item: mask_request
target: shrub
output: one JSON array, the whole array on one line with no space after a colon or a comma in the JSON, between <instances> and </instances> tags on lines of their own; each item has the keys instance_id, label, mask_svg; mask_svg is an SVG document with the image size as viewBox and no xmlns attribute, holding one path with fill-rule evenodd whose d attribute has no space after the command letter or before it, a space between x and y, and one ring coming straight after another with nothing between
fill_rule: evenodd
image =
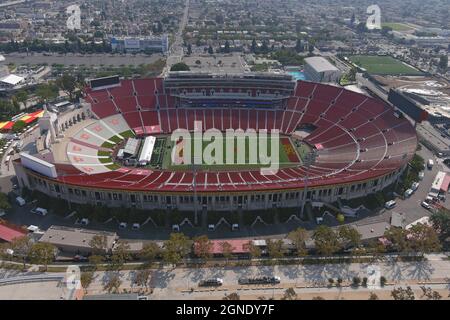
<instances>
[{"instance_id":1,"label":"shrub","mask_svg":"<svg viewBox=\"0 0 450 320\"><path fill-rule=\"evenodd\" d=\"M360 278L355 276L354 278L353 276L353 281L352 285L356 287L358 287L360 285L361 281L361 280Z\"/></svg>"},{"instance_id":2,"label":"shrub","mask_svg":"<svg viewBox=\"0 0 450 320\"><path fill-rule=\"evenodd\" d=\"M380 279L380 283L381 287L384 287L387 281L387 279L383 276L381 276Z\"/></svg>"}]
</instances>

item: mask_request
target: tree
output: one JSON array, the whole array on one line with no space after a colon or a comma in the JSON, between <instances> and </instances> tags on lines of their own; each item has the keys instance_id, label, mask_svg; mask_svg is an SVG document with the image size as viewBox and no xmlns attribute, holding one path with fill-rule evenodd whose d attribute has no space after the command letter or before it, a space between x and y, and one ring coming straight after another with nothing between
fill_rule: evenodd
<instances>
[{"instance_id":1,"label":"tree","mask_svg":"<svg viewBox=\"0 0 450 320\"><path fill-rule=\"evenodd\" d=\"M433 290L429 287L421 286L422 294L421 298L425 298L424 297L428 300L441 300L442 298L441 294L438 292Z\"/></svg>"},{"instance_id":2,"label":"tree","mask_svg":"<svg viewBox=\"0 0 450 320\"><path fill-rule=\"evenodd\" d=\"M439 238L442 243L446 241L450 236L450 212L442 209L431 215L430 220L433 225L433 226L438 233L439 234Z\"/></svg>"},{"instance_id":3,"label":"tree","mask_svg":"<svg viewBox=\"0 0 450 320\"><path fill-rule=\"evenodd\" d=\"M357 34L358 33L363 33L368 32L368 30L365 22L363 22L359 23L356 27Z\"/></svg>"},{"instance_id":4,"label":"tree","mask_svg":"<svg viewBox=\"0 0 450 320\"><path fill-rule=\"evenodd\" d=\"M104 257L100 255L97 255L93 254L95 255L90 255L88 258L90 264L93 265L95 270L97 270L99 265L104 262Z\"/></svg>"},{"instance_id":5,"label":"tree","mask_svg":"<svg viewBox=\"0 0 450 320\"><path fill-rule=\"evenodd\" d=\"M410 243L407 238L408 231L404 229L395 227L391 227L391 228L385 231L384 236L391 244L391 247L398 252L406 252L410 251L411 247L410 248Z\"/></svg>"},{"instance_id":6,"label":"tree","mask_svg":"<svg viewBox=\"0 0 450 320\"><path fill-rule=\"evenodd\" d=\"M415 300L415 296L413 291L410 286L407 286L406 290L401 287L395 289L391 291L391 295L394 299L395 300Z\"/></svg>"},{"instance_id":7,"label":"tree","mask_svg":"<svg viewBox=\"0 0 450 320\"><path fill-rule=\"evenodd\" d=\"M39 242L32 245L28 253L28 257L31 263L44 265L45 269L47 269L48 264L49 264L53 261L55 257L56 249L52 244L41 242Z\"/></svg>"},{"instance_id":8,"label":"tree","mask_svg":"<svg viewBox=\"0 0 450 320\"><path fill-rule=\"evenodd\" d=\"M252 42L251 47L251 51L252 53L256 53L257 49L257 44L256 39L253 39Z\"/></svg>"},{"instance_id":9,"label":"tree","mask_svg":"<svg viewBox=\"0 0 450 320\"><path fill-rule=\"evenodd\" d=\"M324 255L331 255L341 250L341 244L337 235L335 231L334 231L329 227L324 225L320 225L314 232L312 237L314 241L315 247L318 253Z\"/></svg>"},{"instance_id":10,"label":"tree","mask_svg":"<svg viewBox=\"0 0 450 320\"><path fill-rule=\"evenodd\" d=\"M268 253L269 257L273 259L279 259L283 257L284 255L283 241L280 239L281 240L277 240L267 239L266 241Z\"/></svg>"},{"instance_id":11,"label":"tree","mask_svg":"<svg viewBox=\"0 0 450 320\"><path fill-rule=\"evenodd\" d=\"M74 92L77 86L76 85L76 78L66 73L61 77L56 80L56 84L59 89L63 91L68 95L69 95L70 100L73 100L74 94Z\"/></svg>"},{"instance_id":12,"label":"tree","mask_svg":"<svg viewBox=\"0 0 450 320\"><path fill-rule=\"evenodd\" d=\"M51 84L42 84L37 87L36 92L35 92L41 103L55 99L58 95L58 88Z\"/></svg>"},{"instance_id":13,"label":"tree","mask_svg":"<svg viewBox=\"0 0 450 320\"><path fill-rule=\"evenodd\" d=\"M94 277L94 273L92 272L82 272L81 275L80 280L82 287L86 290L92 282L92 281Z\"/></svg>"},{"instance_id":14,"label":"tree","mask_svg":"<svg viewBox=\"0 0 450 320\"><path fill-rule=\"evenodd\" d=\"M195 254L201 259L206 260L212 257L212 254L213 244L208 238L206 235L201 235L203 236L196 237L194 240Z\"/></svg>"},{"instance_id":15,"label":"tree","mask_svg":"<svg viewBox=\"0 0 450 320\"><path fill-rule=\"evenodd\" d=\"M250 256L253 260L254 259L261 257L262 252L260 251L262 250L251 241L248 242L248 243L244 245L244 248L249 251Z\"/></svg>"},{"instance_id":16,"label":"tree","mask_svg":"<svg viewBox=\"0 0 450 320\"><path fill-rule=\"evenodd\" d=\"M185 63L184 62L180 62L175 64L171 67L170 71L190 71L190 70L189 66Z\"/></svg>"},{"instance_id":17,"label":"tree","mask_svg":"<svg viewBox=\"0 0 450 320\"><path fill-rule=\"evenodd\" d=\"M15 96L18 102L23 103L25 106L25 104L28 99L28 95L27 91L23 90L18 91L15 95Z\"/></svg>"},{"instance_id":18,"label":"tree","mask_svg":"<svg viewBox=\"0 0 450 320\"><path fill-rule=\"evenodd\" d=\"M150 278L151 272L149 269L141 269L136 272L136 275L134 281L137 285L143 287L147 288L148 283Z\"/></svg>"},{"instance_id":19,"label":"tree","mask_svg":"<svg viewBox=\"0 0 450 320\"><path fill-rule=\"evenodd\" d=\"M292 241L294 245L296 250L296 254L299 256L305 256L307 253L306 245L306 241L308 238L308 234L306 230L302 228L298 228L295 230L290 232L287 236L288 239Z\"/></svg>"},{"instance_id":20,"label":"tree","mask_svg":"<svg viewBox=\"0 0 450 320\"><path fill-rule=\"evenodd\" d=\"M228 262L229 259L232 258L233 254L233 252L235 249L229 242L225 241L220 244L222 249L222 253L227 262Z\"/></svg>"},{"instance_id":21,"label":"tree","mask_svg":"<svg viewBox=\"0 0 450 320\"><path fill-rule=\"evenodd\" d=\"M285 300L297 300L297 295L294 289L295 288L289 287L291 288L286 289L282 298L280 299Z\"/></svg>"},{"instance_id":22,"label":"tree","mask_svg":"<svg viewBox=\"0 0 450 320\"><path fill-rule=\"evenodd\" d=\"M106 235L96 235L92 237L89 243L89 245L92 249L92 253L96 255L103 255L106 253L107 247L107 239Z\"/></svg>"},{"instance_id":23,"label":"tree","mask_svg":"<svg viewBox=\"0 0 450 320\"><path fill-rule=\"evenodd\" d=\"M438 235L435 229L430 226L425 224L417 223L408 230L409 232L407 237L411 248L416 252L422 253L422 254L439 251L441 248L441 246Z\"/></svg>"},{"instance_id":24,"label":"tree","mask_svg":"<svg viewBox=\"0 0 450 320\"><path fill-rule=\"evenodd\" d=\"M224 52L226 53L230 53L230 44L228 40L226 40L224 47Z\"/></svg>"},{"instance_id":25,"label":"tree","mask_svg":"<svg viewBox=\"0 0 450 320\"><path fill-rule=\"evenodd\" d=\"M105 284L103 289L109 293L114 292L112 293L117 293L119 288L122 283L122 281L120 278L120 274L116 272L112 273L110 273L106 283Z\"/></svg>"},{"instance_id":26,"label":"tree","mask_svg":"<svg viewBox=\"0 0 450 320\"><path fill-rule=\"evenodd\" d=\"M164 250L162 255L164 262L169 263L175 265L188 255L190 251L190 243L188 237L181 233L172 233L169 239L164 244Z\"/></svg>"},{"instance_id":27,"label":"tree","mask_svg":"<svg viewBox=\"0 0 450 320\"><path fill-rule=\"evenodd\" d=\"M114 248L113 253L111 257L111 267L115 270L119 270L123 267L124 263L130 260L131 260L130 248L129 244L125 241L120 241L116 247Z\"/></svg>"},{"instance_id":28,"label":"tree","mask_svg":"<svg viewBox=\"0 0 450 320\"><path fill-rule=\"evenodd\" d=\"M379 298L375 293L371 292L370 291L370 295L368 300L379 300Z\"/></svg>"},{"instance_id":29,"label":"tree","mask_svg":"<svg viewBox=\"0 0 450 320\"><path fill-rule=\"evenodd\" d=\"M361 243L361 239L362 235L354 228L353 227L348 225L345 225L338 228L338 232L342 247L345 249L358 247Z\"/></svg>"},{"instance_id":30,"label":"tree","mask_svg":"<svg viewBox=\"0 0 450 320\"><path fill-rule=\"evenodd\" d=\"M16 121L12 127L12 131L15 133L19 133L20 132L27 126L26 122L22 121L23 120L19 120L17 121Z\"/></svg>"},{"instance_id":31,"label":"tree","mask_svg":"<svg viewBox=\"0 0 450 320\"><path fill-rule=\"evenodd\" d=\"M0 193L0 210L7 210L11 209L11 204L9 202L7 195L3 193Z\"/></svg>"},{"instance_id":32,"label":"tree","mask_svg":"<svg viewBox=\"0 0 450 320\"><path fill-rule=\"evenodd\" d=\"M295 49L298 52L304 52L304 46L301 39L297 39Z\"/></svg>"},{"instance_id":33,"label":"tree","mask_svg":"<svg viewBox=\"0 0 450 320\"><path fill-rule=\"evenodd\" d=\"M439 57L441 58L440 59L438 65L439 69L443 71L444 74L447 71L448 67L448 57L447 55L443 55Z\"/></svg>"},{"instance_id":34,"label":"tree","mask_svg":"<svg viewBox=\"0 0 450 320\"><path fill-rule=\"evenodd\" d=\"M146 243L143 247L140 252L140 257L146 261L150 263L154 261L161 253L161 250L159 246L154 242L149 242L151 243Z\"/></svg>"},{"instance_id":35,"label":"tree","mask_svg":"<svg viewBox=\"0 0 450 320\"><path fill-rule=\"evenodd\" d=\"M235 292L231 293L227 295L222 299L224 300L240 300L240 296L236 293Z\"/></svg>"}]
</instances>

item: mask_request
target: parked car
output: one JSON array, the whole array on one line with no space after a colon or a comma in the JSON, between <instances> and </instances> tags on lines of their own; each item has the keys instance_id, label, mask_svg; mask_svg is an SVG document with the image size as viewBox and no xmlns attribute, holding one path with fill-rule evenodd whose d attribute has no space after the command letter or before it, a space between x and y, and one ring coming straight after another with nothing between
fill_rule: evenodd
<instances>
[{"instance_id":1,"label":"parked car","mask_svg":"<svg viewBox=\"0 0 450 320\"><path fill-rule=\"evenodd\" d=\"M16 197L16 202L19 206L23 206L27 203L26 202L23 198L19 196L20 197Z\"/></svg>"},{"instance_id":2,"label":"parked car","mask_svg":"<svg viewBox=\"0 0 450 320\"><path fill-rule=\"evenodd\" d=\"M140 229L140 224L138 223L133 223L132 228L133 230L137 230Z\"/></svg>"},{"instance_id":3,"label":"parked car","mask_svg":"<svg viewBox=\"0 0 450 320\"><path fill-rule=\"evenodd\" d=\"M424 176L424 171L420 171L422 172L419 172L418 176L420 180L423 180Z\"/></svg>"},{"instance_id":4,"label":"parked car","mask_svg":"<svg viewBox=\"0 0 450 320\"><path fill-rule=\"evenodd\" d=\"M414 192L418 189L419 185L419 183L418 182L414 182L411 186L411 190L415 191Z\"/></svg>"},{"instance_id":5,"label":"parked car","mask_svg":"<svg viewBox=\"0 0 450 320\"><path fill-rule=\"evenodd\" d=\"M431 206L428 202L424 201L421 203L421 206L428 210L432 209L431 208Z\"/></svg>"},{"instance_id":6,"label":"parked car","mask_svg":"<svg viewBox=\"0 0 450 320\"><path fill-rule=\"evenodd\" d=\"M232 227L232 231L236 231L239 230L239 224L233 224Z\"/></svg>"},{"instance_id":7,"label":"parked car","mask_svg":"<svg viewBox=\"0 0 450 320\"><path fill-rule=\"evenodd\" d=\"M391 209L395 207L396 206L396 202L393 200L389 200L391 201L387 201L385 204L385 208L387 209Z\"/></svg>"},{"instance_id":8,"label":"parked car","mask_svg":"<svg viewBox=\"0 0 450 320\"><path fill-rule=\"evenodd\" d=\"M31 210L30 212L35 214L43 216L47 215L48 212L47 209L38 207L36 208Z\"/></svg>"},{"instance_id":9,"label":"parked car","mask_svg":"<svg viewBox=\"0 0 450 320\"><path fill-rule=\"evenodd\" d=\"M405 198L409 198L413 193L414 191L411 189L407 189L404 194Z\"/></svg>"},{"instance_id":10,"label":"parked car","mask_svg":"<svg viewBox=\"0 0 450 320\"><path fill-rule=\"evenodd\" d=\"M213 224L209 224L208 227L208 231L214 231L215 229L215 225Z\"/></svg>"},{"instance_id":11,"label":"parked car","mask_svg":"<svg viewBox=\"0 0 450 320\"><path fill-rule=\"evenodd\" d=\"M87 218L82 218L80 224L81 222L81 225L87 226L89 223L89 219Z\"/></svg>"},{"instance_id":12,"label":"parked car","mask_svg":"<svg viewBox=\"0 0 450 320\"><path fill-rule=\"evenodd\" d=\"M181 231L180 230L180 226L178 224L174 224L173 226L172 224L172 231L177 232Z\"/></svg>"},{"instance_id":13,"label":"parked car","mask_svg":"<svg viewBox=\"0 0 450 320\"><path fill-rule=\"evenodd\" d=\"M127 223L123 222L122 221L119 225L120 230L121 229L123 229L127 228Z\"/></svg>"}]
</instances>

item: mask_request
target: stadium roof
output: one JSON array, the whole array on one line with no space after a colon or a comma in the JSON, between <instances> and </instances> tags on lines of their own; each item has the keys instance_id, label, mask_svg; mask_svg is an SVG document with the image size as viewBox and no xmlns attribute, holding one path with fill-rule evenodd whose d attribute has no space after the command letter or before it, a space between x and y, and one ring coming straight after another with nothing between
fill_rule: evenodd
<instances>
[{"instance_id":1,"label":"stadium roof","mask_svg":"<svg viewBox=\"0 0 450 320\"><path fill-rule=\"evenodd\" d=\"M332 64L326 59L322 57L310 57L304 59L305 63L309 64L312 67L318 72L333 71L339 71L339 69Z\"/></svg>"}]
</instances>

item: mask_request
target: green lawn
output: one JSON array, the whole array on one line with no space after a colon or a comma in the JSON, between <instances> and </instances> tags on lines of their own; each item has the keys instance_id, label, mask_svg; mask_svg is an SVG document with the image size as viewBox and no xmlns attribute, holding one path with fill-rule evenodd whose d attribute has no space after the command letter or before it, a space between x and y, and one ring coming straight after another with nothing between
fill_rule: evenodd
<instances>
[{"instance_id":1,"label":"green lawn","mask_svg":"<svg viewBox=\"0 0 450 320\"><path fill-rule=\"evenodd\" d=\"M414 28L408 25L403 23L387 22L386 23L382 23L382 27L389 27L393 29L395 31L404 31L411 30Z\"/></svg>"},{"instance_id":2,"label":"green lawn","mask_svg":"<svg viewBox=\"0 0 450 320\"><path fill-rule=\"evenodd\" d=\"M360 67L366 69L368 73L374 74L385 75L422 75L422 72L392 57L388 56L374 56L356 55L349 57L351 61L356 64Z\"/></svg>"},{"instance_id":3,"label":"green lawn","mask_svg":"<svg viewBox=\"0 0 450 320\"><path fill-rule=\"evenodd\" d=\"M236 150L234 153L234 164L226 164L226 145L224 142L223 151L223 164L206 165L204 161L202 166L201 164L201 169L225 170L234 170L254 168L268 167L268 165L264 165L259 162L260 159L257 159L257 163L250 163L249 139L247 138L245 142L245 164L237 164L237 158L238 156ZM163 168L166 168L174 170L185 170L189 169L190 165L176 165L172 163L171 158L171 154L174 144L169 138L167 145L172 146L166 149L163 161ZM290 161L288 156L281 142L279 144L279 163L280 167L290 166L295 163ZM271 142L269 138L268 140L267 148L269 156L272 154L270 152L271 148ZM210 143L203 141L202 146L202 153ZM191 143L191 154L193 159L194 149L194 143ZM235 151L236 149L237 141L235 138Z\"/></svg>"}]
</instances>

